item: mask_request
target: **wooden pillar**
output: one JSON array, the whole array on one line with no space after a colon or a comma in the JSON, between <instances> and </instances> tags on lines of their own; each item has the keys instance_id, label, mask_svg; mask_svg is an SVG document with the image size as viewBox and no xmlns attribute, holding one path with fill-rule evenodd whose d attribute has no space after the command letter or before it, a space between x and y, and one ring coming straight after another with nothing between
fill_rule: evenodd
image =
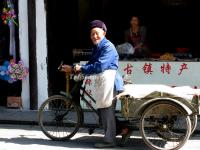
<instances>
[{"instance_id":1,"label":"wooden pillar","mask_svg":"<svg viewBox=\"0 0 200 150\"><path fill-rule=\"evenodd\" d=\"M36 50L36 1L34 0L28 0L28 20L29 44L29 65L30 89L30 108L31 110L35 110L38 109L38 92L37 71L37 67Z\"/></svg>"}]
</instances>

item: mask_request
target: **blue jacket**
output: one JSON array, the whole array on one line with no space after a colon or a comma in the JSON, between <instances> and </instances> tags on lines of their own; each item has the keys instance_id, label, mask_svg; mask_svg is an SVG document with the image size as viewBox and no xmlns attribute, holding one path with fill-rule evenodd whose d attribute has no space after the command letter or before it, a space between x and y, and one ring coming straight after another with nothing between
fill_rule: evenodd
<instances>
[{"instance_id":1,"label":"blue jacket","mask_svg":"<svg viewBox=\"0 0 200 150\"><path fill-rule=\"evenodd\" d=\"M104 72L106 70L117 70L118 68L118 64L119 56L114 45L108 40L105 38L103 38L101 42L96 46L94 46L92 50L92 54L91 58L87 64L83 65L82 65L81 69L82 73L88 75L92 74L96 74ZM120 79L119 74L117 72L116 76L118 80L115 81L115 89L122 89L123 85L124 84L120 84L124 82L120 81Z\"/></svg>"},{"instance_id":2,"label":"blue jacket","mask_svg":"<svg viewBox=\"0 0 200 150\"><path fill-rule=\"evenodd\" d=\"M114 84L115 86L114 85L115 91L120 92L124 90L124 86L123 88L124 83L121 75L119 72L118 70L116 73Z\"/></svg>"}]
</instances>

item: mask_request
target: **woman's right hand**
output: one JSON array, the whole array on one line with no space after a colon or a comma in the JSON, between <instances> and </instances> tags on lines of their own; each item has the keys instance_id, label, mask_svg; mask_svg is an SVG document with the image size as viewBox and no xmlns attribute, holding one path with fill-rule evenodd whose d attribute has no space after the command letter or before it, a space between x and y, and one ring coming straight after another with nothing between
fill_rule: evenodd
<instances>
[{"instance_id":1,"label":"woman's right hand","mask_svg":"<svg viewBox=\"0 0 200 150\"><path fill-rule=\"evenodd\" d=\"M142 44L138 44L133 48L138 49L142 48Z\"/></svg>"}]
</instances>

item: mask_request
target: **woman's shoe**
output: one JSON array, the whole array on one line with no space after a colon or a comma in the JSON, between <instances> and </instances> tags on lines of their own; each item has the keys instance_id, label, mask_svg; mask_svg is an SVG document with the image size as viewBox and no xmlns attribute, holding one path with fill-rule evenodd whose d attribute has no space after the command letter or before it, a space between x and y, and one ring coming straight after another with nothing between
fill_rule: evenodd
<instances>
[{"instance_id":1,"label":"woman's shoe","mask_svg":"<svg viewBox=\"0 0 200 150\"><path fill-rule=\"evenodd\" d=\"M128 129L129 130L125 133L123 134L122 132L122 139L120 144L119 145L119 146L124 147L128 140L132 134L132 130Z\"/></svg>"}]
</instances>

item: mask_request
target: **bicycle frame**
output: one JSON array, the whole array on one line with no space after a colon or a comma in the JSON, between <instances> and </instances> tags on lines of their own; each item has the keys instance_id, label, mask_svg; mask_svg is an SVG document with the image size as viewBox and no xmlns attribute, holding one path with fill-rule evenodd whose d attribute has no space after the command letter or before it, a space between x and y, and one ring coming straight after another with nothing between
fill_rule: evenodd
<instances>
[{"instance_id":1,"label":"bicycle frame","mask_svg":"<svg viewBox=\"0 0 200 150\"><path fill-rule=\"evenodd\" d=\"M81 99L81 101L82 101L94 112L98 115L98 114L97 110L93 107L91 103L90 104L86 98L85 97L85 93L89 98L89 99L93 101L95 104L96 102L96 101L85 89L85 87L81 87L80 90L82 91L79 91L83 93L80 95Z\"/></svg>"},{"instance_id":2,"label":"bicycle frame","mask_svg":"<svg viewBox=\"0 0 200 150\"><path fill-rule=\"evenodd\" d=\"M86 89L86 85L84 86L83 87L83 83L79 81L80 82L77 82L73 88L70 93L71 93L72 97L73 97L74 90L75 91L78 89L80 93L80 100L84 102L89 108L99 116L98 112L92 105L85 97L85 94L89 99L90 100L95 103L96 103L96 100L84 89Z\"/></svg>"}]
</instances>

